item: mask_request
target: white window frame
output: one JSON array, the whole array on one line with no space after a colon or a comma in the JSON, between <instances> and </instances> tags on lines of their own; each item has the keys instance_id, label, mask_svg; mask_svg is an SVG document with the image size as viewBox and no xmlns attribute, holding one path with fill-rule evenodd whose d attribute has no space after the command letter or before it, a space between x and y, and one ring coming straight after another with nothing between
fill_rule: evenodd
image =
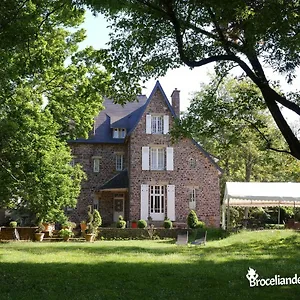
<instances>
[{"instance_id":1,"label":"white window frame","mask_svg":"<svg viewBox=\"0 0 300 300\"><path fill-rule=\"evenodd\" d=\"M98 173L100 172L100 157L93 157L93 172Z\"/></svg>"},{"instance_id":2,"label":"white window frame","mask_svg":"<svg viewBox=\"0 0 300 300\"><path fill-rule=\"evenodd\" d=\"M158 219L164 219L163 214L164 216L165 210L165 186L163 185L151 185L149 190L150 194L150 216L155 218L152 219L155 220L156 218L157 215L158 217Z\"/></svg>"},{"instance_id":3,"label":"white window frame","mask_svg":"<svg viewBox=\"0 0 300 300\"><path fill-rule=\"evenodd\" d=\"M113 131L113 138L118 139L124 139L126 135L126 129L124 128L114 128Z\"/></svg>"},{"instance_id":4,"label":"white window frame","mask_svg":"<svg viewBox=\"0 0 300 300\"><path fill-rule=\"evenodd\" d=\"M150 150L150 169L153 170L165 170L166 166L165 157L165 151L166 151L164 147L151 147Z\"/></svg>"},{"instance_id":5,"label":"white window frame","mask_svg":"<svg viewBox=\"0 0 300 300\"><path fill-rule=\"evenodd\" d=\"M162 115L151 115L151 133L154 134L163 134L164 132L164 116Z\"/></svg>"},{"instance_id":6,"label":"white window frame","mask_svg":"<svg viewBox=\"0 0 300 300\"><path fill-rule=\"evenodd\" d=\"M124 154L120 153L116 153L115 156L116 167L116 171L122 171L123 169Z\"/></svg>"},{"instance_id":7,"label":"white window frame","mask_svg":"<svg viewBox=\"0 0 300 300\"><path fill-rule=\"evenodd\" d=\"M195 210L196 208L196 190L197 189L193 188L191 190L190 188L189 197L189 209L191 210Z\"/></svg>"}]
</instances>

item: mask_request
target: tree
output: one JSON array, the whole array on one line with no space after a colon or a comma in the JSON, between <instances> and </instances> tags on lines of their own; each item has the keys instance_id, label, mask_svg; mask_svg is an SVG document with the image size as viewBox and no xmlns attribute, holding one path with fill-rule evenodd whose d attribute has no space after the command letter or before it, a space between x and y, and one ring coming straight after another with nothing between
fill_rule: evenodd
<instances>
[{"instance_id":1,"label":"tree","mask_svg":"<svg viewBox=\"0 0 300 300\"><path fill-rule=\"evenodd\" d=\"M70 165L72 158L67 142L69 138L87 137L93 123L94 117L102 107L102 95L106 94L110 78L101 65L103 54L90 48L78 52L78 45L85 37L83 30L73 30L84 21L84 10L74 7L73 2L68 0L30 1L13 0L2 3L0 15L0 71L1 75L0 90L0 206L9 208L24 207L34 212L39 219L58 218L66 206L74 207L80 190L80 182L85 176L80 167Z\"/></svg>"},{"instance_id":2,"label":"tree","mask_svg":"<svg viewBox=\"0 0 300 300\"><path fill-rule=\"evenodd\" d=\"M229 78L221 82L214 77L209 84L203 85L200 92L195 93L187 112L182 117L177 126L173 129L172 134L175 139L183 135L187 135L195 138L207 150L219 159L218 163L224 171L224 175L222 179L223 184L228 181L299 181L300 163L285 153L270 151L270 139L275 146L283 148L285 143L266 108L259 89L249 80L237 80L233 78Z\"/></svg>"},{"instance_id":3,"label":"tree","mask_svg":"<svg viewBox=\"0 0 300 300\"><path fill-rule=\"evenodd\" d=\"M114 1L106 0L97 1L93 0L85 0L78 3L85 3L96 12L104 13L110 22L113 29L111 36L109 53L110 58L107 62L107 67L114 75L114 80L117 92L122 92L118 95L124 100L124 94L130 93L129 82L132 86L131 92L136 92L139 80L164 75L169 68L175 68L181 65L186 65L192 68L214 63L217 73L224 75L234 66L238 66L252 81L261 91L265 103L287 144L289 149L277 149L277 151L286 152L300 160L300 143L283 116L279 104L300 115L299 98L297 94L285 94L279 91L274 84L266 76L265 67L269 67L275 72L285 74L288 82L292 82L295 76L295 71L300 63L299 9L300 5L299 0L284 1L280 0L257 1L249 0L230 0L221 1L217 0L201 1L189 0L185 1L171 0L118 0Z\"/></svg>"}]
</instances>

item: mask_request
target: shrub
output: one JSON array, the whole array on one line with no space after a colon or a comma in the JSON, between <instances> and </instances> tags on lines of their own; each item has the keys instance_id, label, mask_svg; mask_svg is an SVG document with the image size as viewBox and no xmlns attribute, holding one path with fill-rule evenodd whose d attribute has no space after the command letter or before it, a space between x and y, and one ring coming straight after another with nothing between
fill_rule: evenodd
<instances>
[{"instance_id":1,"label":"shrub","mask_svg":"<svg viewBox=\"0 0 300 300\"><path fill-rule=\"evenodd\" d=\"M96 234L97 236L98 231L98 227L102 225L102 219L100 214L98 210L95 209L93 213L92 214L92 209L90 205L88 207L88 218L86 223L87 225L87 233L90 234Z\"/></svg>"},{"instance_id":2,"label":"shrub","mask_svg":"<svg viewBox=\"0 0 300 300\"><path fill-rule=\"evenodd\" d=\"M141 220L138 221L138 228L146 228L147 226L147 222L146 221L141 219Z\"/></svg>"},{"instance_id":3,"label":"shrub","mask_svg":"<svg viewBox=\"0 0 300 300\"><path fill-rule=\"evenodd\" d=\"M122 229L126 228L126 222L120 214L119 219L116 225L118 227L116 228L121 228Z\"/></svg>"},{"instance_id":4,"label":"shrub","mask_svg":"<svg viewBox=\"0 0 300 300\"><path fill-rule=\"evenodd\" d=\"M265 228L268 229L285 229L285 225L283 224L265 224Z\"/></svg>"},{"instance_id":5,"label":"shrub","mask_svg":"<svg viewBox=\"0 0 300 300\"><path fill-rule=\"evenodd\" d=\"M196 227L194 227L198 229L199 228L205 228L205 223L202 221L198 221Z\"/></svg>"},{"instance_id":6,"label":"shrub","mask_svg":"<svg viewBox=\"0 0 300 300\"><path fill-rule=\"evenodd\" d=\"M11 221L9 224L10 227L12 228L16 228L17 226L17 222L15 221Z\"/></svg>"},{"instance_id":7,"label":"shrub","mask_svg":"<svg viewBox=\"0 0 300 300\"><path fill-rule=\"evenodd\" d=\"M187 223L189 227L193 229L196 228L197 225L199 221L195 211L193 210L191 210L188 215L187 219Z\"/></svg>"},{"instance_id":8,"label":"shrub","mask_svg":"<svg viewBox=\"0 0 300 300\"><path fill-rule=\"evenodd\" d=\"M72 230L68 229L61 229L59 232L59 236L63 238L68 238L74 236L74 232L73 234Z\"/></svg>"},{"instance_id":9,"label":"shrub","mask_svg":"<svg viewBox=\"0 0 300 300\"><path fill-rule=\"evenodd\" d=\"M172 221L168 218L167 217L164 221L164 228L169 229L171 229L173 226Z\"/></svg>"}]
</instances>

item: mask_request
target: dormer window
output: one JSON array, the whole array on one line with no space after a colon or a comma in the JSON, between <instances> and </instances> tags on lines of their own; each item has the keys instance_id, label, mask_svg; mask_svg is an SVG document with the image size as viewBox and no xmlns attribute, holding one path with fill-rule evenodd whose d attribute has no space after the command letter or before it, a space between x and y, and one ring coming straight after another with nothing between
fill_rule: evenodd
<instances>
[{"instance_id":1,"label":"dormer window","mask_svg":"<svg viewBox=\"0 0 300 300\"><path fill-rule=\"evenodd\" d=\"M121 139L125 138L126 134L126 129L124 128L114 128L113 131L113 138L120 139Z\"/></svg>"}]
</instances>

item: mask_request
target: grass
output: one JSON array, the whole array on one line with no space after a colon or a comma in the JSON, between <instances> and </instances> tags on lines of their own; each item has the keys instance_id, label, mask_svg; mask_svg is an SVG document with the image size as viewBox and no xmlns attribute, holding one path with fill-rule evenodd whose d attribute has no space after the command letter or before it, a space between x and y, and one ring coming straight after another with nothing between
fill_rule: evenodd
<instances>
[{"instance_id":1,"label":"grass","mask_svg":"<svg viewBox=\"0 0 300 300\"><path fill-rule=\"evenodd\" d=\"M268 278L278 274L282 277L291 277L295 274L300 275L300 234L294 231L282 230L255 232L242 232L228 237L222 240L208 241L207 246L176 246L173 240L135 241L101 241L93 243L66 243L62 242L56 243L13 242L0 244L0 299L131 299L266 299L299 299L300 291L300 285L261 287L250 288L248 281L245 276L249 267L256 269L261 278Z\"/></svg>"}]
</instances>

